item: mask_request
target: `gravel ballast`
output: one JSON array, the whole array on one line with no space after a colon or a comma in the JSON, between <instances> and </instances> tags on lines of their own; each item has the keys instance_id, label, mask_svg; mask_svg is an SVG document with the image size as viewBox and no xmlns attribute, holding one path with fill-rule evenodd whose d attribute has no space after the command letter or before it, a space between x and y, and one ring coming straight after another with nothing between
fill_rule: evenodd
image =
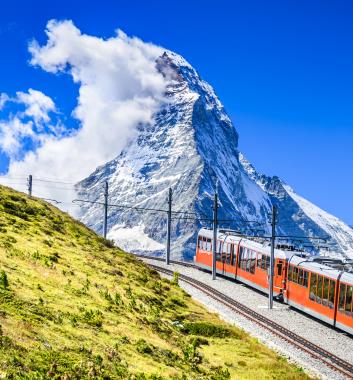
<instances>
[{"instance_id":1,"label":"gravel ballast","mask_svg":"<svg viewBox=\"0 0 353 380\"><path fill-rule=\"evenodd\" d=\"M274 302L274 310L267 310L267 296L240 283L219 277L213 282L210 273L176 264L167 265L163 262L151 259L144 259L144 261L188 276L203 282L239 302L303 337L343 359L353 364L353 339L349 335L338 331L282 303ZM186 290L192 297L210 310L217 313L225 320L240 327L270 347L305 369L309 373L321 379L343 379L347 378L331 369L306 353L294 347L262 327L221 304L185 282L180 281L180 286Z\"/></svg>"}]
</instances>

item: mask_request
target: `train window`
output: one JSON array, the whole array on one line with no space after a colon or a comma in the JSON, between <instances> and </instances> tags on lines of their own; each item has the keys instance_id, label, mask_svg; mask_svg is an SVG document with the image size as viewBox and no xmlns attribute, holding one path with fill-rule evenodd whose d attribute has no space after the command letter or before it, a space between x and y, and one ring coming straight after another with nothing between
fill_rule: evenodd
<instances>
[{"instance_id":1,"label":"train window","mask_svg":"<svg viewBox=\"0 0 353 380\"><path fill-rule=\"evenodd\" d=\"M239 269L241 266L243 255L243 251L244 251L243 247L240 247L239 250L239 254L238 265Z\"/></svg>"},{"instance_id":2,"label":"train window","mask_svg":"<svg viewBox=\"0 0 353 380\"><path fill-rule=\"evenodd\" d=\"M243 256L243 252L244 248L240 246L239 251L238 267L241 268L242 260Z\"/></svg>"},{"instance_id":3,"label":"train window","mask_svg":"<svg viewBox=\"0 0 353 380\"><path fill-rule=\"evenodd\" d=\"M212 251L212 241L209 237L207 240L207 243L206 250L210 252Z\"/></svg>"},{"instance_id":4,"label":"train window","mask_svg":"<svg viewBox=\"0 0 353 380\"><path fill-rule=\"evenodd\" d=\"M265 269L266 263L266 255L262 254L261 255L260 264L262 265L258 267L262 268L260 269Z\"/></svg>"},{"instance_id":5,"label":"train window","mask_svg":"<svg viewBox=\"0 0 353 380\"><path fill-rule=\"evenodd\" d=\"M323 305L328 306L329 290L329 279L325 277L323 279L323 302L322 300Z\"/></svg>"},{"instance_id":6,"label":"train window","mask_svg":"<svg viewBox=\"0 0 353 380\"><path fill-rule=\"evenodd\" d=\"M261 269L266 270L267 270L267 258L268 256L263 254L262 257L262 264Z\"/></svg>"},{"instance_id":7,"label":"train window","mask_svg":"<svg viewBox=\"0 0 353 380\"><path fill-rule=\"evenodd\" d=\"M269 256L265 255L266 254L256 253L254 250L252 259L256 261L256 255L257 257L257 262L256 266L261 269L266 271L269 266L269 262L270 260ZM252 265L255 265L253 262ZM252 269L255 270L255 268Z\"/></svg>"},{"instance_id":8,"label":"train window","mask_svg":"<svg viewBox=\"0 0 353 380\"><path fill-rule=\"evenodd\" d=\"M301 285L303 285L303 269L299 269L298 272L298 276L297 283Z\"/></svg>"},{"instance_id":9,"label":"train window","mask_svg":"<svg viewBox=\"0 0 353 380\"><path fill-rule=\"evenodd\" d=\"M247 270L247 264L249 252L250 251L246 248L244 248L243 258L242 263L242 268L243 270Z\"/></svg>"},{"instance_id":10,"label":"train window","mask_svg":"<svg viewBox=\"0 0 353 380\"><path fill-rule=\"evenodd\" d=\"M262 255L263 254L259 253L257 255L257 267L261 268L262 262Z\"/></svg>"},{"instance_id":11,"label":"train window","mask_svg":"<svg viewBox=\"0 0 353 380\"><path fill-rule=\"evenodd\" d=\"M292 275L293 267L291 264L288 268L288 281L292 281Z\"/></svg>"},{"instance_id":12,"label":"train window","mask_svg":"<svg viewBox=\"0 0 353 380\"><path fill-rule=\"evenodd\" d=\"M251 257L249 258L250 264L250 273L254 274L255 273L256 261L256 252L254 251L250 251Z\"/></svg>"},{"instance_id":13,"label":"train window","mask_svg":"<svg viewBox=\"0 0 353 380\"><path fill-rule=\"evenodd\" d=\"M335 281L331 280L330 281L329 298L329 307L332 308L334 307L335 291Z\"/></svg>"},{"instance_id":14,"label":"train window","mask_svg":"<svg viewBox=\"0 0 353 380\"><path fill-rule=\"evenodd\" d=\"M322 295L323 281L323 277L319 275L318 276L318 283L317 287L316 302L321 303L322 301Z\"/></svg>"},{"instance_id":15,"label":"train window","mask_svg":"<svg viewBox=\"0 0 353 380\"><path fill-rule=\"evenodd\" d=\"M270 257L264 254L262 254L262 258L261 269L266 270L269 268L270 264Z\"/></svg>"},{"instance_id":16,"label":"train window","mask_svg":"<svg viewBox=\"0 0 353 380\"><path fill-rule=\"evenodd\" d=\"M311 273L310 284L310 291L309 298L314 301L316 300L317 288L317 274Z\"/></svg>"},{"instance_id":17,"label":"train window","mask_svg":"<svg viewBox=\"0 0 353 380\"><path fill-rule=\"evenodd\" d=\"M352 286L347 286L346 289L345 309L345 313L350 316L352 316Z\"/></svg>"},{"instance_id":18,"label":"train window","mask_svg":"<svg viewBox=\"0 0 353 380\"><path fill-rule=\"evenodd\" d=\"M290 281L298 284L305 287L308 287L308 272L301 268L296 267L292 265L289 266L288 275L288 281ZM316 293L313 294L316 295Z\"/></svg>"},{"instance_id":19,"label":"train window","mask_svg":"<svg viewBox=\"0 0 353 380\"><path fill-rule=\"evenodd\" d=\"M344 311L345 294L346 290L346 285L341 283L340 285L339 298L339 303L338 308L340 311Z\"/></svg>"},{"instance_id":20,"label":"train window","mask_svg":"<svg viewBox=\"0 0 353 380\"><path fill-rule=\"evenodd\" d=\"M232 246L229 242L227 245L227 253L226 262L227 264L231 264L231 246Z\"/></svg>"},{"instance_id":21,"label":"train window","mask_svg":"<svg viewBox=\"0 0 353 380\"><path fill-rule=\"evenodd\" d=\"M203 250L207 250L207 239L208 238L204 237L202 239L202 248Z\"/></svg>"},{"instance_id":22,"label":"train window","mask_svg":"<svg viewBox=\"0 0 353 380\"><path fill-rule=\"evenodd\" d=\"M282 262L279 262L277 265L277 275L280 276L282 275Z\"/></svg>"},{"instance_id":23,"label":"train window","mask_svg":"<svg viewBox=\"0 0 353 380\"><path fill-rule=\"evenodd\" d=\"M235 264L235 255L234 244L231 244L231 265L234 266Z\"/></svg>"},{"instance_id":24,"label":"train window","mask_svg":"<svg viewBox=\"0 0 353 380\"><path fill-rule=\"evenodd\" d=\"M216 254L216 261L220 261L219 262L221 261L221 257L222 243L221 241L217 241Z\"/></svg>"}]
</instances>

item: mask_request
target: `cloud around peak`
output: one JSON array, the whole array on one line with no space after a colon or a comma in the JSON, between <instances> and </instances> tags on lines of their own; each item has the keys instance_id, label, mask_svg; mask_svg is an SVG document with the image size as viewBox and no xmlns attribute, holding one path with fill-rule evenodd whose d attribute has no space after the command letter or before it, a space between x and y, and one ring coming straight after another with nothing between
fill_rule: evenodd
<instances>
[{"instance_id":1,"label":"cloud around peak","mask_svg":"<svg viewBox=\"0 0 353 380\"><path fill-rule=\"evenodd\" d=\"M117 156L128 140L134 136L138 124L150 122L163 99L167 81L156 69L156 59L163 53L163 49L150 43L146 43L135 37L129 37L120 30L111 38L105 39L83 33L69 20L62 21L50 20L46 28L47 42L43 46L34 40L30 43L31 64L53 74L61 72L71 76L73 81L79 85L77 104L72 114L79 122L80 127L76 130L70 130L61 124L60 133L49 133L41 131L39 127L34 130L34 139L40 138L40 143L33 149L26 151L21 159L7 151L10 156L9 174L24 175L30 174L52 177L76 182L88 175L98 166ZM41 92L30 89L27 93L17 92L17 100L27 106L24 112L28 122L38 126L50 123L49 112L57 112L53 101ZM4 94L1 98L0 107L7 101L8 96ZM2 125L9 124L10 120L2 120ZM1 148L6 151L2 143Z\"/></svg>"}]
</instances>

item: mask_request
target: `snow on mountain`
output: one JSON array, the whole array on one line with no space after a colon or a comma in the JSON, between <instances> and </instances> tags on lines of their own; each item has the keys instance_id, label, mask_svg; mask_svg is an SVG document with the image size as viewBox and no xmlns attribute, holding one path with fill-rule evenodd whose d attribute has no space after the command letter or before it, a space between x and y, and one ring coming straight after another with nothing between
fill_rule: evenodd
<instances>
[{"instance_id":1,"label":"snow on mountain","mask_svg":"<svg viewBox=\"0 0 353 380\"><path fill-rule=\"evenodd\" d=\"M338 247L337 251L341 253L344 257L349 258L353 258L352 246L353 248L353 229L338 218L331 215L295 193L289 186L284 186L289 195L300 207L306 215L325 231L328 235L332 237Z\"/></svg>"},{"instance_id":2,"label":"snow on mountain","mask_svg":"<svg viewBox=\"0 0 353 380\"><path fill-rule=\"evenodd\" d=\"M155 63L160 73L169 78L166 94L152 123L139 126L137 135L115 159L98 168L87 178L76 185L81 199L102 202L105 180L109 185L109 204L117 205L109 209L109 237L114 239L123 248L136 252L156 251L163 252L166 236L166 212L142 211L126 208L131 205L150 209L167 210L168 187L173 188L173 211L183 212L173 218L172 233L172 253L174 257L191 258L194 252L197 231L202 226L211 226L212 208L213 195L217 186L220 200L219 216L222 226L242 230L250 234L269 234L269 220L272 204L276 204L279 211L279 224L276 233L300 236L331 236L330 244L338 255L353 256L353 230L342 222L301 198L277 177L269 177L259 174L238 150L238 134L211 86L203 80L188 62L174 52L166 51ZM101 234L103 210L101 204L87 203L82 206L81 220Z\"/></svg>"},{"instance_id":3,"label":"snow on mountain","mask_svg":"<svg viewBox=\"0 0 353 380\"><path fill-rule=\"evenodd\" d=\"M277 205L279 212L279 220L278 233L297 236L318 236L329 236L328 245L331 250L330 256L336 256L346 258L353 258L353 229L342 221L321 209L299 195L289 186L284 183L277 177L269 177L259 174L252 165L248 162L244 156L240 153L239 158L244 169L252 180L256 182L271 198L272 203ZM309 241L303 241L304 246ZM327 254L322 249L320 253ZM317 245L322 244L322 242L316 242ZM320 252L319 248L316 252Z\"/></svg>"}]
</instances>

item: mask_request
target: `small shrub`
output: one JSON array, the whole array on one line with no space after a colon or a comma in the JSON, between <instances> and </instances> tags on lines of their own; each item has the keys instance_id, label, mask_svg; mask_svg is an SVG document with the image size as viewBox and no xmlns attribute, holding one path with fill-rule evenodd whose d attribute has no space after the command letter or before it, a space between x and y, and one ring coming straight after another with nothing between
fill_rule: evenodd
<instances>
[{"instance_id":1,"label":"small shrub","mask_svg":"<svg viewBox=\"0 0 353 380\"><path fill-rule=\"evenodd\" d=\"M151 346L143 339L139 339L136 344L136 350L140 353L148 354L152 354L153 350Z\"/></svg>"},{"instance_id":2,"label":"small shrub","mask_svg":"<svg viewBox=\"0 0 353 380\"><path fill-rule=\"evenodd\" d=\"M233 332L226 327L208 322L201 321L199 322L188 322L184 323L182 330L183 332L194 335L199 335L207 337L216 337L223 338L233 336Z\"/></svg>"},{"instance_id":3,"label":"small shrub","mask_svg":"<svg viewBox=\"0 0 353 380\"><path fill-rule=\"evenodd\" d=\"M56 252L55 252L51 255L50 255L48 259L53 263L58 263L60 257L58 253Z\"/></svg>"},{"instance_id":4,"label":"small shrub","mask_svg":"<svg viewBox=\"0 0 353 380\"><path fill-rule=\"evenodd\" d=\"M148 277L146 273L144 273L138 277L138 282L142 284L146 284L148 281Z\"/></svg>"},{"instance_id":5,"label":"small shrub","mask_svg":"<svg viewBox=\"0 0 353 380\"><path fill-rule=\"evenodd\" d=\"M172 282L174 285L178 285L179 283L179 272L173 272L173 277Z\"/></svg>"},{"instance_id":6,"label":"small shrub","mask_svg":"<svg viewBox=\"0 0 353 380\"><path fill-rule=\"evenodd\" d=\"M2 289L7 290L9 289L9 283L7 275L5 271L3 269L0 274L0 286Z\"/></svg>"},{"instance_id":7,"label":"small shrub","mask_svg":"<svg viewBox=\"0 0 353 380\"><path fill-rule=\"evenodd\" d=\"M110 294L107 289L104 289L99 292L102 298L103 298L109 302L109 303L113 303L113 299L111 295Z\"/></svg>"},{"instance_id":8,"label":"small shrub","mask_svg":"<svg viewBox=\"0 0 353 380\"><path fill-rule=\"evenodd\" d=\"M85 292L89 291L90 285L91 284L88 278L86 278L86 281L83 287L83 289Z\"/></svg>"},{"instance_id":9,"label":"small shrub","mask_svg":"<svg viewBox=\"0 0 353 380\"><path fill-rule=\"evenodd\" d=\"M169 300L169 304L174 306L178 306L182 307L186 306L185 302L183 300L176 296L172 296Z\"/></svg>"},{"instance_id":10,"label":"small shrub","mask_svg":"<svg viewBox=\"0 0 353 380\"><path fill-rule=\"evenodd\" d=\"M102 365L103 361L103 357L102 356L98 354L98 355L95 356L94 359L95 364L100 365L98 366Z\"/></svg>"},{"instance_id":11,"label":"small shrub","mask_svg":"<svg viewBox=\"0 0 353 380\"><path fill-rule=\"evenodd\" d=\"M43 243L50 247L52 247L53 243L51 240L45 239L44 238Z\"/></svg>"},{"instance_id":12,"label":"small shrub","mask_svg":"<svg viewBox=\"0 0 353 380\"><path fill-rule=\"evenodd\" d=\"M99 240L102 245L108 248L114 248L115 246L115 244L113 240L106 239L103 237L99 237Z\"/></svg>"},{"instance_id":13,"label":"small shrub","mask_svg":"<svg viewBox=\"0 0 353 380\"><path fill-rule=\"evenodd\" d=\"M78 319L76 315L70 315L69 320L72 326L72 327L76 327L78 323Z\"/></svg>"},{"instance_id":14,"label":"small shrub","mask_svg":"<svg viewBox=\"0 0 353 380\"><path fill-rule=\"evenodd\" d=\"M159 294L161 294L162 290L163 290L162 283L159 281L155 281L152 287L155 292Z\"/></svg>"},{"instance_id":15,"label":"small shrub","mask_svg":"<svg viewBox=\"0 0 353 380\"><path fill-rule=\"evenodd\" d=\"M211 378L214 380L225 380L230 379L230 374L228 369L227 368L217 367L212 369L212 373Z\"/></svg>"},{"instance_id":16,"label":"small shrub","mask_svg":"<svg viewBox=\"0 0 353 380\"><path fill-rule=\"evenodd\" d=\"M127 336L123 336L120 338L120 342L123 344L127 344L131 342L130 341L128 337Z\"/></svg>"},{"instance_id":17,"label":"small shrub","mask_svg":"<svg viewBox=\"0 0 353 380\"><path fill-rule=\"evenodd\" d=\"M198 364L200 364L202 361L202 355L197 351L197 347L196 347L192 344L188 344L182 349L184 357L184 361L189 363L193 365Z\"/></svg>"},{"instance_id":18,"label":"small shrub","mask_svg":"<svg viewBox=\"0 0 353 380\"><path fill-rule=\"evenodd\" d=\"M194 339L193 337L190 343L196 347L200 347L202 345L209 345L209 343L207 339L200 337L195 337Z\"/></svg>"},{"instance_id":19,"label":"small shrub","mask_svg":"<svg viewBox=\"0 0 353 380\"><path fill-rule=\"evenodd\" d=\"M103 321L103 313L98 310L85 310L82 317L82 321L92 326L98 327L102 327Z\"/></svg>"},{"instance_id":20,"label":"small shrub","mask_svg":"<svg viewBox=\"0 0 353 380\"><path fill-rule=\"evenodd\" d=\"M33 256L31 256L33 260L40 260L42 256L37 249L32 255Z\"/></svg>"},{"instance_id":21,"label":"small shrub","mask_svg":"<svg viewBox=\"0 0 353 380\"><path fill-rule=\"evenodd\" d=\"M119 293L115 293L114 301L117 306L119 306L122 302L122 301L121 297Z\"/></svg>"},{"instance_id":22,"label":"small shrub","mask_svg":"<svg viewBox=\"0 0 353 380\"><path fill-rule=\"evenodd\" d=\"M64 222L61 218L57 217L52 222L52 229L60 233L65 233Z\"/></svg>"}]
</instances>

